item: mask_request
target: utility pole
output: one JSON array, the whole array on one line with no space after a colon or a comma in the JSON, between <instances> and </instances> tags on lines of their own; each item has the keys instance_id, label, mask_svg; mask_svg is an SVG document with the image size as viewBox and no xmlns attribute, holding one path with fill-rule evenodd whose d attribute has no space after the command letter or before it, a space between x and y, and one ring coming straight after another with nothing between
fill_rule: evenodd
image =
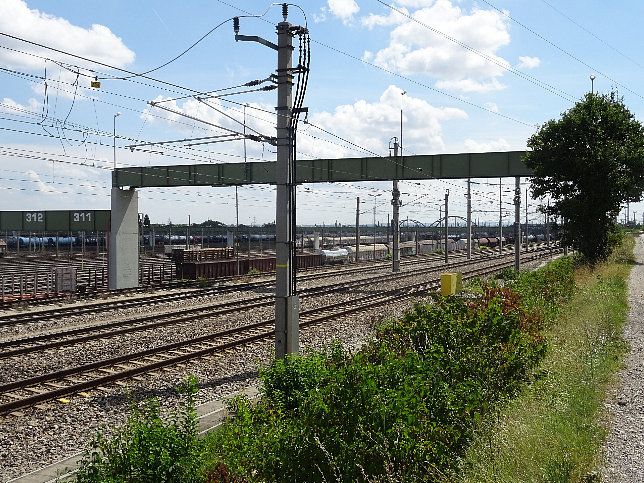
<instances>
[{"instance_id":1,"label":"utility pole","mask_svg":"<svg viewBox=\"0 0 644 483\"><path fill-rule=\"evenodd\" d=\"M499 255L502 256L503 250L503 241L502 243L503 233L502 222L503 218L502 213L502 182L500 177L499 182Z\"/></svg>"},{"instance_id":2,"label":"utility pole","mask_svg":"<svg viewBox=\"0 0 644 483\"><path fill-rule=\"evenodd\" d=\"M376 256L376 239L377 235L376 228L376 200L374 196L373 218L373 225L374 229L373 236L373 259L375 262Z\"/></svg>"},{"instance_id":3,"label":"utility pole","mask_svg":"<svg viewBox=\"0 0 644 483\"><path fill-rule=\"evenodd\" d=\"M520 181L520 177L516 176L515 179L515 194L514 198L515 212L514 231L515 245L515 270L518 272L520 269L520 251L521 247L520 232L520 206L521 198Z\"/></svg>"},{"instance_id":4,"label":"utility pole","mask_svg":"<svg viewBox=\"0 0 644 483\"><path fill-rule=\"evenodd\" d=\"M472 179L468 178L467 183L467 260L471 259L472 243L472 231L471 208L471 180Z\"/></svg>"},{"instance_id":5,"label":"utility pole","mask_svg":"<svg viewBox=\"0 0 644 483\"><path fill-rule=\"evenodd\" d=\"M283 358L288 354L293 354L299 352L299 298L296 294L295 283L295 242L294 238L295 218L295 181L294 150L293 107L293 75L304 71L308 73L307 67L297 65L298 69L292 68L293 36L296 32L306 34L305 28L294 27L287 21L288 13L288 6L285 2L282 6L283 21L276 26L278 40L277 45L257 36L239 35L239 17L234 17L235 40L257 42L277 51L278 61L276 77L277 81L277 115L276 206L276 247L275 352L276 358ZM303 109L299 107L297 113Z\"/></svg>"},{"instance_id":6,"label":"utility pole","mask_svg":"<svg viewBox=\"0 0 644 483\"><path fill-rule=\"evenodd\" d=\"M525 220L526 226L525 230L526 248L526 252L527 252L529 248L528 229L528 225L529 221L528 216L528 188L526 188L525 203Z\"/></svg>"},{"instance_id":7,"label":"utility pole","mask_svg":"<svg viewBox=\"0 0 644 483\"><path fill-rule=\"evenodd\" d=\"M447 190L445 194L445 224L444 228L445 248L445 262L447 265L448 261L448 235L449 237L448 228L448 206L449 194L449 190Z\"/></svg>"},{"instance_id":8,"label":"utility pole","mask_svg":"<svg viewBox=\"0 0 644 483\"><path fill-rule=\"evenodd\" d=\"M357 197L356 218L356 226L355 230L356 236L355 259L355 262L358 263L359 259L360 234L360 199L361 198Z\"/></svg>"},{"instance_id":9,"label":"utility pole","mask_svg":"<svg viewBox=\"0 0 644 483\"><path fill-rule=\"evenodd\" d=\"M236 274L240 275L239 249L238 243L239 221L239 214L238 191L238 186L235 186L236 216L236 222L234 235L233 240L233 245L234 251L236 258Z\"/></svg>"},{"instance_id":10,"label":"utility pole","mask_svg":"<svg viewBox=\"0 0 644 483\"><path fill-rule=\"evenodd\" d=\"M439 208L439 217L437 225L437 229L435 232L435 237L437 241L440 240L440 231L441 225L443 222L442 209L442 205L440 205ZM440 243L437 243L437 248L440 247Z\"/></svg>"},{"instance_id":11,"label":"utility pole","mask_svg":"<svg viewBox=\"0 0 644 483\"><path fill-rule=\"evenodd\" d=\"M393 243L392 266L392 272L398 272L400 269L400 255L399 246L400 234L399 211L401 205L400 196L400 192L398 186L398 180L393 180L392 198L393 212ZM394 139L393 150L394 159L397 159L398 155L398 143L395 137Z\"/></svg>"},{"instance_id":12,"label":"utility pole","mask_svg":"<svg viewBox=\"0 0 644 483\"><path fill-rule=\"evenodd\" d=\"M277 152L276 175L277 194L276 213L276 303L275 307L276 329L276 338L275 342L276 358L284 358L286 354L293 354L299 352L299 298L295 293L295 282L293 270L294 252L293 228L295 221L295 190L294 167L291 159L293 135L291 128L293 79L292 78L292 54L293 50L291 29L291 24L286 21L287 16L286 5L283 6L283 21L277 25L278 43L278 66L277 70L278 88L277 123Z\"/></svg>"},{"instance_id":13,"label":"utility pole","mask_svg":"<svg viewBox=\"0 0 644 483\"><path fill-rule=\"evenodd\" d=\"M550 248L550 229L549 210L549 199L547 204L546 219L546 233L547 247Z\"/></svg>"}]
</instances>

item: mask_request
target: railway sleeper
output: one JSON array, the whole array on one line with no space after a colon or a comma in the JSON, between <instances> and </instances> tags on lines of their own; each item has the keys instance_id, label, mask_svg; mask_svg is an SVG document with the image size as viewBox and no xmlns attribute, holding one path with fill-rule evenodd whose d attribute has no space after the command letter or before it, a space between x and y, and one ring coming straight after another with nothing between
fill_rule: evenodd
<instances>
[{"instance_id":1,"label":"railway sleeper","mask_svg":"<svg viewBox=\"0 0 644 483\"><path fill-rule=\"evenodd\" d=\"M103 372L109 374L116 374L119 372L109 368L99 368L98 371Z\"/></svg>"},{"instance_id":2,"label":"railway sleeper","mask_svg":"<svg viewBox=\"0 0 644 483\"><path fill-rule=\"evenodd\" d=\"M166 359L161 358L149 357L144 357L143 359L148 361L155 362L162 362ZM146 365L144 364L143 364L141 365Z\"/></svg>"},{"instance_id":3,"label":"railway sleeper","mask_svg":"<svg viewBox=\"0 0 644 483\"><path fill-rule=\"evenodd\" d=\"M25 390L37 394L41 394L47 392L45 389L34 387L27 387L23 389Z\"/></svg>"}]
</instances>

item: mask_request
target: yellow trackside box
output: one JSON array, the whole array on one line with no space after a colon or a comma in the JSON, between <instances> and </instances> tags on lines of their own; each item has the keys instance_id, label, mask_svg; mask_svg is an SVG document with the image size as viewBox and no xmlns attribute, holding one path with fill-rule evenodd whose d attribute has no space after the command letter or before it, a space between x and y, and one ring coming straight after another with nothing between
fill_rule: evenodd
<instances>
[{"instance_id":1,"label":"yellow trackside box","mask_svg":"<svg viewBox=\"0 0 644 483\"><path fill-rule=\"evenodd\" d=\"M441 295L445 296L454 295L462 291L462 274L460 271L455 273L447 273L441 275Z\"/></svg>"},{"instance_id":2,"label":"yellow trackside box","mask_svg":"<svg viewBox=\"0 0 644 483\"><path fill-rule=\"evenodd\" d=\"M456 293L461 293L463 288L462 283L462 272L455 272L454 274L456 277Z\"/></svg>"}]
</instances>

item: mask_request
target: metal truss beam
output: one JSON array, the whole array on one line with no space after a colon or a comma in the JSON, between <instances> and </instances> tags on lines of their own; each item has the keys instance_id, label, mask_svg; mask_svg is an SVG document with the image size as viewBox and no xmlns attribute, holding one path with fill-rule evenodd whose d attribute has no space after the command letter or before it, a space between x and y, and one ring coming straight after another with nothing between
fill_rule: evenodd
<instances>
[{"instance_id":1,"label":"metal truss beam","mask_svg":"<svg viewBox=\"0 0 644 483\"><path fill-rule=\"evenodd\" d=\"M296 162L296 180L298 184L311 183L405 180L450 179L515 177L531 177L532 173L523 162L524 151L473 153L405 156L401 161L388 157L378 157L302 160ZM259 162L162 166L118 168L113 172L113 187L124 188L191 186L230 186L250 184L275 184L276 178L275 161Z\"/></svg>"}]
</instances>

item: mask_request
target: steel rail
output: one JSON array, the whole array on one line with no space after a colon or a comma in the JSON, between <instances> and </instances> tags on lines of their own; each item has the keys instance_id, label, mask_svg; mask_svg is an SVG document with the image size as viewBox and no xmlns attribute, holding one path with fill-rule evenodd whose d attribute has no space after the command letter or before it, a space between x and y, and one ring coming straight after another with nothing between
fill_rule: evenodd
<instances>
[{"instance_id":1,"label":"steel rail","mask_svg":"<svg viewBox=\"0 0 644 483\"><path fill-rule=\"evenodd\" d=\"M0 415L43 402L97 387L165 367L208 355L214 352L251 343L274 335L274 320L268 320L196 338L88 364L5 384L0 387L0 396L14 400L0 404ZM397 288L369 295L340 304L333 304L301 312L301 327L305 327L372 307L388 304L393 300L400 301L401 297L410 298L437 288L439 282L434 280L414 284L409 287ZM465 279L484 274L494 273L501 267L511 266L512 261L500 259L494 262L491 266L475 268L465 274ZM42 384L58 385L70 380L71 384L51 390L42 390ZM16 390L25 390L37 393L27 397L22 397L11 393ZM214 344L213 340L250 333L250 335ZM189 352L174 356L165 357L171 351L177 352L181 349ZM91 373L98 370L108 374L92 377ZM189 349L200 344L209 346L195 350ZM135 367L122 368L122 364L135 364ZM147 359L154 362L143 363L138 361ZM121 364L121 371L112 370ZM90 377L90 380L77 380ZM315 318L316 312L321 314Z\"/></svg>"},{"instance_id":2,"label":"steel rail","mask_svg":"<svg viewBox=\"0 0 644 483\"><path fill-rule=\"evenodd\" d=\"M0 342L0 360L33 352L49 350L54 348L106 338L110 338L138 331L146 331L164 326L177 325L206 316L209 318L240 310L256 308L272 304L273 297L267 295L235 301L210 304L188 309L184 308L160 314L152 314L147 316L72 329L16 339L8 340ZM342 290L368 285L380 276L376 275L358 280L310 288L301 291L301 295L312 295L321 292L333 293ZM402 272L390 275L388 281L411 276L422 273L426 275L430 273L423 266L411 272ZM448 265L450 269L476 262L468 261L461 261ZM443 270L447 267L443 265L433 271Z\"/></svg>"}]
</instances>

